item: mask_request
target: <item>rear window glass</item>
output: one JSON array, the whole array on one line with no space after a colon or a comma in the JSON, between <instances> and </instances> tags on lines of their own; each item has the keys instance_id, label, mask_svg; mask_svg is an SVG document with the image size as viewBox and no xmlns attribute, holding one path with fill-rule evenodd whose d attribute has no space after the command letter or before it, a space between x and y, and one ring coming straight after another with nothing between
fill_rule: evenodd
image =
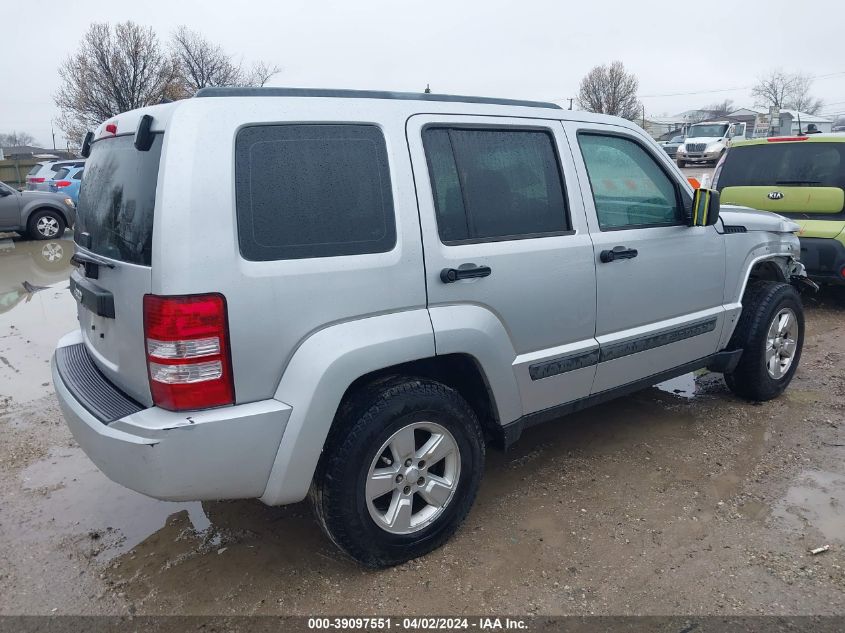
<instances>
[{"instance_id":1,"label":"rear window glass","mask_svg":"<svg viewBox=\"0 0 845 633\"><path fill-rule=\"evenodd\" d=\"M394 211L385 141L380 130L373 125L263 125L244 128L238 134L236 142L236 195L240 251L246 259L258 261L320 257L385 252L392 249L396 241Z\"/></svg>"},{"instance_id":2,"label":"rear window glass","mask_svg":"<svg viewBox=\"0 0 845 633\"><path fill-rule=\"evenodd\" d=\"M90 234L90 250L103 256L135 264L150 265L155 197L163 135L156 133L150 151L143 152L134 148L134 135L121 136L94 142L86 166L86 174L82 184L77 210L76 237L78 242L82 232Z\"/></svg>"},{"instance_id":3,"label":"rear window glass","mask_svg":"<svg viewBox=\"0 0 845 633\"><path fill-rule=\"evenodd\" d=\"M819 142L787 142L735 147L728 152L718 181L719 190L729 187L742 186L770 186L775 185L790 186L845 187L845 143Z\"/></svg>"},{"instance_id":4,"label":"rear window glass","mask_svg":"<svg viewBox=\"0 0 845 633\"><path fill-rule=\"evenodd\" d=\"M40 163L36 163L27 174L29 176L33 176L39 172L44 166L44 165Z\"/></svg>"},{"instance_id":5,"label":"rear window glass","mask_svg":"<svg viewBox=\"0 0 845 633\"><path fill-rule=\"evenodd\" d=\"M63 168L59 170L54 174L53 179L58 180L64 179L70 171L66 168Z\"/></svg>"}]
</instances>

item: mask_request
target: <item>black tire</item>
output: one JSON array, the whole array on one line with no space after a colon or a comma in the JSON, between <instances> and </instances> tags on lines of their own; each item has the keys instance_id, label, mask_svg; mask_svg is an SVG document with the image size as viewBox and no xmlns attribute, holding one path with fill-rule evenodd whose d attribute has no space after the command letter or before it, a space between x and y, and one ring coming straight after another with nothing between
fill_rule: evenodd
<instances>
[{"instance_id":1,"label":"black tire","mask_svg":"<svg viewBox=\"0 0 845 633\"><path fill-rule=\"evenodd\" d=\"M484 467L485 451L484 437L475 413L455 390L433 380L402 377L389 380L363 389L342 406L329 437L311 488L310 497L317 519L329 539L351 558L368 567L376 568L397 565L430 552L448 540L466 517L476 497ZM452 497L431 523L411 534L394 534L379 526L368 509L365 489L371 465L380 456L375 453L393 434L411 424L424 421L434 422L450 432L458 447L460 471Z\"/></svg>"},{"instance_id":2,"label":"black tire","mask_svg":"<svg viewBox=\"0 0 845 633\"><path fill-rule=\"evenodd\" d=\"M743 297L743 306L740 318L729 345L729 349L744 349L736 370L724 376L728 387L738 396L756 401L766 401L779 396L791 382L800 361L804 336L804 312L799 293L790 284L770 281L759 281L750 283ZM766 367L767 337L769 328L778 313L785 308L791 309L795 315L798 327L796 348L789 369L778 378L773 378Z\"/></svg>"},{"instance_id":3,"label":"black tire","mask_svg":"<svg viewBox=\"0 0 845 633\"><path fill-rule=\"evenodd\" d=\"M687 165L686 161L681 160L677 160L677 164L679 168L683 168Z\"/></svg>"},{"instance_id":4,"label":"black tire","mask_svg":"<svg viewBox=\"0 0 845 633\"><path fill-rule=\"evenodd\" d=\"M64 234L66 227L64 219L58 212L46 209L42 209L34 212L30 217L27 226L27 238L34 240L53 240L61 238ZM41 230L41 221L45 219L50 227L55 227L55 233L47 234Z\"/></svg>"}]
</instances>

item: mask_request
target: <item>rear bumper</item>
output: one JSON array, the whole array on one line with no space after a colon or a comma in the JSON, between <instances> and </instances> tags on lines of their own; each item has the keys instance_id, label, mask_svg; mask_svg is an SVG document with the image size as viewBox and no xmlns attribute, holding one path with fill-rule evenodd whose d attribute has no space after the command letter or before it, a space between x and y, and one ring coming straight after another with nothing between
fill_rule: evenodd
<instances>
[{"instance_id":1,"label":"rear bumper","mask_svg":"<svg viewBox=\"0 0 845 633\"><path fill-rule=\"evenodd\" d=\"M845 244L835 239L829 238L811 238L799 237L801 252L800 260L806 268L807 276L815 281L823 283L845 284L845 277L842 273L845 268Z\"/></svg>"},{"instance_id":2,"label":"rear bumper","mask_svg":"<svg viewBox=\"0 0 845 633\"><path fill-rule=\"evenodd\" d=\"M140 408L108 423L101 421L102 412L91 412L91 400L102 399L103 393L96 394L86 403L71 391L79 392L79 384L70 385L75 378L59 368L54 354L52 366L53 383L66 421L74 437L88 457L111 479L129 488L153 497L166 500L204 500L260 497L264 492L291 410L289 406L274 399L196 412L171 412L156 407ZM61 339L57 347L62 348L82 343L81 333L77 330Z\"/></svg>"}]
</instances>

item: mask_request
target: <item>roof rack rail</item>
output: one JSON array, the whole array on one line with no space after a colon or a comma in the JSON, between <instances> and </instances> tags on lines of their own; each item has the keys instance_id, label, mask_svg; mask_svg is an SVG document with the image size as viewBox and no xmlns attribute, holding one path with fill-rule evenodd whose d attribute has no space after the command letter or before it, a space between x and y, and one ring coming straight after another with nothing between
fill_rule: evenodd
<instances>
[{"instance_id":1,"label":"roof rack rail","mask_svg":"<svg viewBox=\"0 0 845 633\"><path fill-rule=\"evenodd\" d=\"M549 102L441 94L361 90L321 89L277 87L207 87L199 90L194 96L198 98L211 97L321 97L404 100L485 104L506 105L543 108L562 109L560 105Z\"/></svg>"}]
</instances>

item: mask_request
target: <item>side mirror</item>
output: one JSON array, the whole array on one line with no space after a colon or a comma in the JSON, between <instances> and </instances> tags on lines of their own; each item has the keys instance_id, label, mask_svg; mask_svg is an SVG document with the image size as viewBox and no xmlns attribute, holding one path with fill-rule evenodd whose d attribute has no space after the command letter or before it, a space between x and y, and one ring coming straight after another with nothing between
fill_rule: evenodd
<instances>
[{"instance_id":1,"label":"side mirror","mask_svg":"<svg viewBox=\"0 0 845 633\"><path fill-rule=\"evenodd\" d=\"M690 226L713 226L718 220L720 208L720 195L717 190L700 188L695 190L693 197L692 210L690 221Z\"/></svg>"}]
</instances>

